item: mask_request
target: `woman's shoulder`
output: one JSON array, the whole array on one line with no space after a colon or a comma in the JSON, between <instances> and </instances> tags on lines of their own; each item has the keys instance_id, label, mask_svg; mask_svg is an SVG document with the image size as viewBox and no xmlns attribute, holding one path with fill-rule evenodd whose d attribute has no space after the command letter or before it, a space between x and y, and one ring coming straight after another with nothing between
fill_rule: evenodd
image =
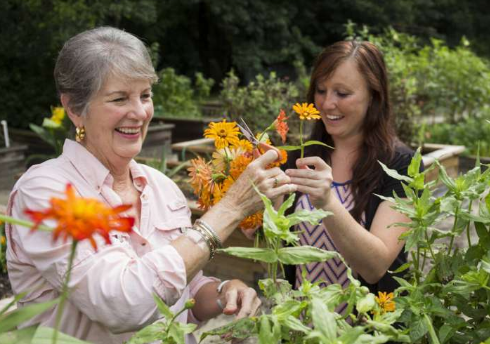
<instances>
[{"instance_id":1,"label":"woman's shoulder","mask_svg":"<svg viewBox=\"0 0 490 344\"><path fill-rule=\"evenodd\" d=\"M49 186L65 185L70 180L66 165L67 162L62 155L59 158L51 159L39 164L31 166L19 179L15 185L14 189L26 188L27 187L31 188L36 187L49 188Z\"/></svg>"},{"instance_id":2,"label":"woman's shoulder","mask_svg":"<svg viewBox=\"0 0 490 344\"><path fill-rule=\"evenodd\" d=\"M395 143L394 148L393 156L389 164L390 169L391 168L396 168L405 167L409 165L415 153L413 149L412 149L404 143L400 141L399 141Z\"/></svg>"}]
</instances>

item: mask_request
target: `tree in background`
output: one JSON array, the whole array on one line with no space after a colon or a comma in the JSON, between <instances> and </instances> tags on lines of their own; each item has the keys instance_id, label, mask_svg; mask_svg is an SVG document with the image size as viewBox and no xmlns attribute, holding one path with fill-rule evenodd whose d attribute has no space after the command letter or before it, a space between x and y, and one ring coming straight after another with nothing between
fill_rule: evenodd
<instances>
[{"instance_id":1,"label":"tree in background","mask_svg":"<svg viewBox=\"0 0 490 344\"><path fill-rule=\"evenodd\" d=\"M309 67L320 48L343 38L348 19L360 25L368 25L374 34L381 33L385 27L391 26L399 31L415 35L429 42L431 38L443 39L451 46L457 45L464 34L471 42L476 52L490 56L490 36L487 29L490 15L484 0L346 0L334 2L321 0L302 1L298 0L236 0L232 1L208 0L120 0L116 2L109 0L3 0L0 16L0 101L2 105L0 119L7 118L11 126L26 128L30 122L41 122L51 105L57 105L52 72L57 54L66 39L83 30L102 25L116 26L135 34L151 46L158 71L170 66L178 73L193 78L196 72L202 72L205 77L215 79L215 92L232 67L244 84L255 79L256 74L266 75L275 70L279 78L296 76L294 64L301 63Z\"/></svg>"}]
</instances>

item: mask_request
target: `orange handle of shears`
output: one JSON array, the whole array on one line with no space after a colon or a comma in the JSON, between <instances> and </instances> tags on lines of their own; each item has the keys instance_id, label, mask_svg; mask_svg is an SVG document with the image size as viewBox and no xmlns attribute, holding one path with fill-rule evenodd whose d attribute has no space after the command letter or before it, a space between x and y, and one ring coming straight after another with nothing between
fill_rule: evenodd
<instances>
[{"instance_id":1,"label":"orange handle of shears","mask_svg":"<svg viewBox=\"0 0 490 344\"><path fill-rule=\"evenodd\" d=\"M256 158L257 158L262 155L261 151L264 152L271 150L274 150L277 154L278 156L277 161L280 161L282 157L281 153L279 149L268 144L261 142L257 145L259 146L253 150L253 157Z\"/></svg>"}]
</instances>

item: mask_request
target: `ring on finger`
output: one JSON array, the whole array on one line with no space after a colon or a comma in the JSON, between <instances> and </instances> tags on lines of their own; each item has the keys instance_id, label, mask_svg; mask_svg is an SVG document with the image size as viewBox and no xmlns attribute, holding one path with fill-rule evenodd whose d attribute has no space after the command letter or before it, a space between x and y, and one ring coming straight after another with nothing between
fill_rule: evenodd
<instances>
[{"instance_id":1,"label":"ring on finger","mask_svg":"<svg viewBox=\"0 0 490 344\"><path fill-rule=\"evenodd\" d=\"M275 176L274 178L274 182L273 186L274 188L277 187L278 183L278 180Z\"/></svg>"}]
</instances>

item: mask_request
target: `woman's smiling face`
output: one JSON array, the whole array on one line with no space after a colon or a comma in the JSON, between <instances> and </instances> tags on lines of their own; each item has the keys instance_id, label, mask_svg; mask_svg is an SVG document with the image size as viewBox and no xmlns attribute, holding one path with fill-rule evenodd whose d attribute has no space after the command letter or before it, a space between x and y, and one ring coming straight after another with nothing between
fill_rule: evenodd
<instances>
[{"instance_id":1,"label":"woman's smiling face","mask_svg":"<svg viewBox=\"0 0 490 344\"><path fill-rule=\"evenodd\" d=\"M123 167L141 151L142 145L147 132L148 126L154 112L152 99L150 80L128 80L109 75L103 86L90 102L86 115L75 118L76 125L85 127L86 135L82 143L85 147L107 167Z\"/></svg>"},{"instance_id":2,"label":"woman's smiling face","mask_svg":"<svg viewBox=\"0 0 490 344\"><path fill-rule=\"evenodd\" d=\"M334 140L354 137L358 136L362 137L364 120L371 100L371 92L365 79L358 69L355 61L350 58L339 65L329 77L318 82L315 89L315 105L320 112L327 131Z\"/></svg>"}]
</instances>

